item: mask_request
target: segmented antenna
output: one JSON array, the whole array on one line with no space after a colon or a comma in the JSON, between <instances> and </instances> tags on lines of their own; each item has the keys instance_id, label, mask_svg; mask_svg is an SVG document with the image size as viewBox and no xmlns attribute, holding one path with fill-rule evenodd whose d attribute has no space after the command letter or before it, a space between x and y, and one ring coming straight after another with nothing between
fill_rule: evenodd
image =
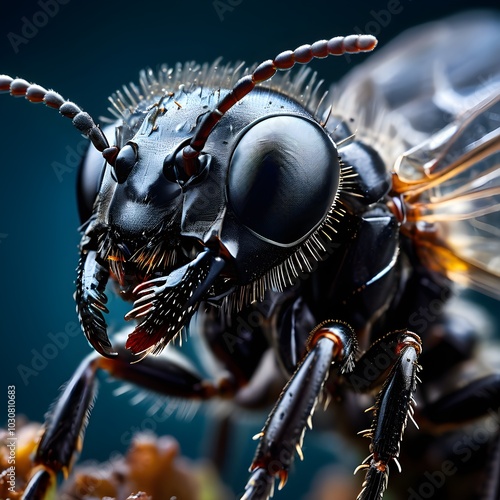
<instances>
[{"instance_id":1,"label":"segmented antenna","mask_svg":"<svg viewBox=\"0 0 500 500\"><path fill-rule=\"evenodd\" d=\"M83 111L74 103L64 99L61 95L54 91L46 89L36 84L31 84L25 80L18 78L14 79L7 75L0 75L0 92L8 92L15 97L20 97L24 96L29 101L33 103L38 103L42 102L50 108L57 109L62 116L72 119L73 125L84 135L89 139L97 150L101 152L106 160L113 165L118 151L118 147L110 147L106 138L102 131L89 114Z\"/></svg>"},{"instance_id":2,"label":"segmented antenna","mask_svg":"<svg viewBox=\"0 0 500 500\"><path fill-rule=\"evenodd\" d=\"M340 55L372 51L377 44L377 39L370 35L351 35L344 37L335 37L329 40L322 40L309 45L302 45L293 51L289 50L282 52L273 60L268 60L262 63L249 75L242 77L228 94L224 97L216 108L205 116L195 130L189 145L184 148L182 153L185 171L191 175L198 171L197 159L201 152L211 132L226 112L245 96L254 89L256 85L270 79L279 70L290 70L296 63L307 64L314 58L325 58L330 55Z\"/></svg>"},{"instance_id":3,"label":"segmented antenna","mask_svg":"<svg viewBox=\"0 0 500 500\"><path fill-rule=\"evenodd\" d=\"M281 53L273 60L268 60L260 64L252 73L241 78L232 89L220 102L216 108L204 116L200 123L196 128L189 144L182 149L183 168L190 177L199 171L199 163L198 158L210 134L225 113L250 92L254 89L256 85L270 79L279 70L285 71L293 67L295 63L306 64L315 58L325 58L330 55L340 55L372 51L377 43L376 38L370 35L351 35L344 37L335 37L329 40L322 40L309 45L302 45L293 51L289 50ZM61 95L54 91L45 89L37 84L31 84L25 80L18 78L14 79L7 75L0 75L0 92L10 92L11 96L19 97L23 96L32 103L44 103L49 107L59 110L61 115L71 119L74 126L91 141L95 148L102 153L107 162L114 166L119 149L117 146L110 147L106 138L102 131L89 114L81 110L75 103L65 100Z\"/></svg>"}]
</instances>

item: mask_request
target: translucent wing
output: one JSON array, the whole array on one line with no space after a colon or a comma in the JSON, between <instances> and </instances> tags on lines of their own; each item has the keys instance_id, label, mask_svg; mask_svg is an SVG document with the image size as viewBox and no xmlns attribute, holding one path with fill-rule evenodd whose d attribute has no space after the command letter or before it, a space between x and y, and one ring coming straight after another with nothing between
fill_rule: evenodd
<instances>
[{"instance_id":1,"label":"translucent wing","mask_svg":"<svg viewBox=\"0 0 500 500\"><path fill-rule=\"evenodd\" d=\"M444 273L454 280L500 298L500 85L486 99L461 115L453 122L422 143L400 156L395 164L394 194L399 196L404 203L406 214L404 229L415 241L421 257L430 268Z\"/></svg>"},{"instance_id":2,"label":"translucent wing","mask_svg":"<svg viewBox=\"0 0 500 500\"><path fill-rule=\"evenodd\" d=\"M373 144L394 171L393 194L407 216L402 229L416 242L416 249L427 266L448 276L453 280L500 298L500 18L491 13L468 13L444 21L420 27L404 34L366 63L354 71L342 82L336 105L344 117L356 116L355 106L364 111L357 122L356 134Z\"/></svg>"}]
</instances>

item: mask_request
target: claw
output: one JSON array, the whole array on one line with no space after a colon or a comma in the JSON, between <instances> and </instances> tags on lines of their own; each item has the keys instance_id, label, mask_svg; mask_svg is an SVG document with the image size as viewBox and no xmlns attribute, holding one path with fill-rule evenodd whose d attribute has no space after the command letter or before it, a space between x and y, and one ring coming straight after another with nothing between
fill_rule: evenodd
<instances>
[{"instance_id":1,"label":"claw","mask_svg":"<svg viewBox=\"0 0 500 500\"><path fill-rule=\"evenodd\" d=\"M157 277L159 278L152 279L144 282L137 285L133 291L134 294L136 295L144 293L144 289L149 286L153 283L161 282L165 282L167 278L163 277Z\"/></svg>"},{"instance_id":2,"label":"claw","mask_svg":"<svg viewBox=\"0 0 500 500\"><path fill-rule=\"evenodd\" d=\"M108 301L105 293L105 289L109 276L109 270L98 262L96 251L92 250L82 254L78 267L78 273L76 283L75 299L77 304L77 310L82 328L87 339L93 348L102 355L106 357L112 357L117 355L112 348L111 343L107 334L107 326L102 312L107 313L108 309L103 305Z\"/></svg>"},{"instance_id":3,"label":"claw","mask_svg":"<svg viewBox=\"0 0 500 500\"><path fill-rule=\"evenodd\" d=\"M355 470L354 469L353 475L356 475L359 471L364 469L369 468L369 464L361 463L363 464L358 465Z\"/></svg>"},{"instance_id":4,"label":"claw","mask_svg":"<svg viewBox=\"0 0 500 500\"><path fill-rule=\"evenodd\" d=\"M126 345L127 349L136 354L152 350L158 352L169 343L188 322L202 299L226 263L221 258L214 255L210 250L206 249L191 262L171 272L168 276L154 279L137 286L134 291L140 296L134 303L134 308L126 315L125 319L143 318L143 320L129 336Z\"/></svg>"},{"instance_id":5,"label":"claw","mask_svg":"<svg viewBox=\"0 0 500 500\"><path fill-rule=\"evenodd\" d=\"M130 320L139 318L144 316L147 315L150 309L153 306L153 302L148 302L138 307L139 300L134 303L134 308L125 315L125 320Z\"/></svg>"},{"instance_id":6,"label":"claw","mask_svg":"<svg viewBox=\"0 0 500 500\"><path fill-rule=\"evenodd\" d=\"M264 468L256 468L253 472L245 488L245 492L241 499L242 500L266 500L273 496L274 490L274 477L269 475Z\"/></svg>"},{"instance_id":7,"label":"claw","mask_svg":"<svg viewBox=\"0 0 500 500\"><path fill-rule=\"evenodd\" d=\"M23 496L23 500L51 500L56 498L56 486L57 482L55 473L45 468L39 468L33 475L29 481Z\"/></svg>"}]
</instances>

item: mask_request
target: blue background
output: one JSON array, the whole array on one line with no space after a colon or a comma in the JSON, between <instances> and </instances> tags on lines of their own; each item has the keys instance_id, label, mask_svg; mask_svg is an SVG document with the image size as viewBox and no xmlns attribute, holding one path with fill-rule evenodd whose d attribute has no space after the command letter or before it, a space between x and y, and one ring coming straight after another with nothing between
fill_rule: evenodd
<instances>
[{"instance_id":1,"label":"blue background","mask_svg":"<svg viewBox=\"0 0 500 500\"><path fill-rule=\"evenodd\" d=\"M138 71L143 67L195 59L203 63L222 55L225 61L245 60L251 62L267 59L283 50L320 39L373 27L374 13L387 8L387 0L345 3L319 0L279 2L266 0L223 0L229 9L221 13L212 0L185 2L69 0L27 43L14 48L8 37L10 33L21 34L24 16L30 20L41 10L36 1L25 1L3 6L0 24L0 71L52 88L77 103L96 118L106 113L108 95L125 83L137 80ZM67 155L80 148L82 139L67 120L61 118L53 111L0 95L0 335L2 350L0 400L0 424L6 420L6 385L17 385L17 412L39 422L64 381L69 378L77 363L90 349L82 334L74 337L41 369L23 381L19 366L32 367L34 350L41 352L50 341L48 335L63 331L77 321L72 298L79 237L74 188L76 177L75 160ZM114 398L111 394L118 384L108 384L103 376L99 397L88 430L83 458L90 456L104 460L114 451L122 451L124 436L133 427L155 427L158 433L174 433L179 439L186 454L196 456L210 452L211 420L202 410L192 423L174 419L157 425L144 420L145 405L132 406L128 396ZM407 27L466 8L498 5L498 2L440 2L400 0L401 9L378 34L381 46ZM230 466L225 473L240 492L255 444L249 437L259 430L266 416L258 415L254 420L242 424L243 431L234 436ZM335 458L319 438L309 433L306 442L306 462L287 487L296 499L307 485L305 479L324 461ZM343 57L313 64L327 82L336 80L350 68ZM118 326L125 310L117 299L110 298L111 326ZM58 178L52 165L57 162L71 167ZM353 58L354 63L362 62L364 56Z\"/></svg>"}]
</instances>

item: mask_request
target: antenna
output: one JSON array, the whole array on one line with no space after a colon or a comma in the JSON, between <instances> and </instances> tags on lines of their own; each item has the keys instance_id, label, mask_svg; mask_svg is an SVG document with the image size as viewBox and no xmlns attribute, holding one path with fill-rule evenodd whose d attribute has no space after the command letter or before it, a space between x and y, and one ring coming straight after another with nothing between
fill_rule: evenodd
<instances>
[{"instance_id":1,"label":"antenna","mask_svg":"<svg viewBox=\"0 0 500 500\"><path fill-rule=\"evenodd\" d=\"M198 158L211 132L227 111L254 89L256 85L272 78L278 70L285 71L291 69L296 63L306 64L315 58L325 58L331 55L341 56L340 55L372 51L377 44L377 39L370 35L352 35L344 37L335 37L329 40L322 40L309 45L302 45L293 51L289 50L282 52L273 60L268 60L262 63L249 75L244 76L238 81L230 92L222 99L217 107L205 116L195 130L191 142L182 150L182 156L186 173L193 175L198 172L199 168Z\"/></svg>"},{"instance_id":2,"label":"antenna","mask_svg":"<svg viewBox=\"0 0 500 500\"><path fill-rule=\"evenodd\" d=\"M99 126L95 124L91 116L87 113L83 111L74 103L65 99L59 94L52 90L47 91L46 89L36 84L31 84L25 80L18 78L14 79L7 75L0 75L0 92L8 92L15 97L20 97L24 96L27 100L33 103L43 103L50 108L57 109L61 115L72 120L73 125L84 135L89 138L96 149L101 152L106 160L113 166L119 149L116 146L110 147L106 138Z\"/></svg>"}]
</instances>

